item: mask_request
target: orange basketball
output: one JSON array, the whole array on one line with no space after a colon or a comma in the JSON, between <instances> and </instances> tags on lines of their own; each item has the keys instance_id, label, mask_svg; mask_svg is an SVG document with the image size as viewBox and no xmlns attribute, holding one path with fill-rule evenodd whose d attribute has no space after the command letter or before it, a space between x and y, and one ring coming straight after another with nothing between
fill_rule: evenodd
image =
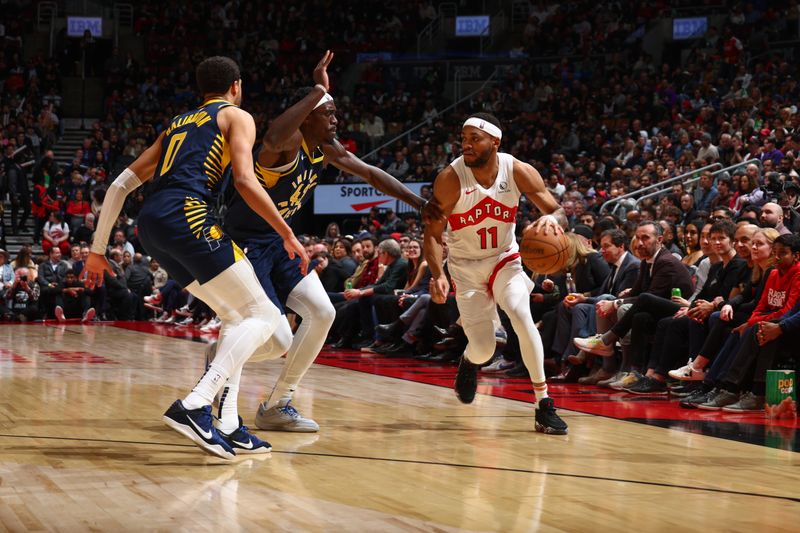
<instances>
[{"instance_id":1,"label":"orange basketball","mask_svg":"<svg viewBox=\"0 0 800 533\"><path fill-rule=\"evenodd\" d=\"M551 229L546 236L542 231L535 235L531 228L524 233L519 246L522 260L529 269L539 274L549 274L557 272L564 268L568 259L568 241L565 234L553 234Z\"/></svg>"}]
</instances>

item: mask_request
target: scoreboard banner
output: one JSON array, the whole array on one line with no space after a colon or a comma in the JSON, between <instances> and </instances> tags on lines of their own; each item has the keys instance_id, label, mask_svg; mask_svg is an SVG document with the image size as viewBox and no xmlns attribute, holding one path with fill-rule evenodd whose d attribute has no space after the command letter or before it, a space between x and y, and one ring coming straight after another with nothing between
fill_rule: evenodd
<instances>
[{"instance_id":1,"label":"scoreboard banner","mask_svg":"<svg viewBox=\"0 0 800 533\"><path fill-rule=\"evenodd\" d=\"M392 209L396 212L414 211L412 207L403 202L384 194L366 183L344 183L333 185L318 185L314 191L314 213L318 215L353 215L366 214L374 207L384 210ZM413 192L419 195L422 187L431 184L424 182L415 182L413 183L403 183Z\"/></svg>"}]
</instances>

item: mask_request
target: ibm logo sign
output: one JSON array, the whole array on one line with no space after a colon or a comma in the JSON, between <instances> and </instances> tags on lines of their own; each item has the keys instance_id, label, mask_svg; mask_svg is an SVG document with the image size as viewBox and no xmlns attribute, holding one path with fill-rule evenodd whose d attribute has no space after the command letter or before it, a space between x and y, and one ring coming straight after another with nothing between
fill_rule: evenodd
<instances>
[{"instance_id":1,"label":"ibm logo sign","mask_svg":"<svg viewBox=\"0 0 800 533\"><path fill-rule=\"evenodd\" d=\"M102 36L103 19L100 17L67 17L67 34L71 37L82 37L85 31L89 30L94 37L98 37Z\"/></svg>"},{"instance_id":2,"label":"ibm logo sign","mask_svg":"<svg viewBox=\"0 0 800 533\"><path fill-rule=\"evenodd\" d=\"M462 16L456 17L456 36L472 37L481 36L488 36L490 32L489 28L490 22L490 17L487 15L483 15L479 16Z\"/></svg>"}]
</instances>

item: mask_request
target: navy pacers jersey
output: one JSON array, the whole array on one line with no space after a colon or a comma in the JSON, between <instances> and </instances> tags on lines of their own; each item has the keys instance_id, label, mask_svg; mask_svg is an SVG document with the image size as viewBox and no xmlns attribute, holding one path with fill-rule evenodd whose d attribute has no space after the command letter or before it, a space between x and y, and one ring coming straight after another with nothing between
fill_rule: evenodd
<instances>
[{"instance_id":1,"label":"navy pacers jersey","mask_svg":"<svg viewBox=\"0 0 800 533\"><path fill-rule=\"evenodd\" d=\"M167 267L167 271L184 286L194 279L204 283L244 256L241 250L224 235L214 212L216 200L220 194L223 176L230 165L230 149L217 123L217 116L220 110L233 104L221 99L212 99L196 109L173 118L162 140L161 155L155 170L152 189L146 200L139 217L139 229L145 249Z\"/></svg>"},{"instance_id":2,"label":"navy pacers jersey","mask_svg":"<svg viewBox=\"0 0 800 533\"><path fill-rule=\"evenodd\" d=\"M286 223L290 225L292 217L306 204L318 182L323 165L324 156L321 149L317 148L312 152L303 139L302 145L294 161L281 167L264 168L257 161L262 145L258 145L254 150L255 172L260 183L270 196ZM265 220L247 206L244 200L234 189L231 196L225 216L224 226L226 231L237 242L274 240L277 233Z\"/></svg>"}]
</instances>

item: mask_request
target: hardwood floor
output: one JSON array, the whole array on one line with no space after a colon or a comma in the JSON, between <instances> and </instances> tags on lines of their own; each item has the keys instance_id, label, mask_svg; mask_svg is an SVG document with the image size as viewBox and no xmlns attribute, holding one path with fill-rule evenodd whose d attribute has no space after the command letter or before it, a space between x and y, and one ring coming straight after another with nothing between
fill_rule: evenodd
<instances>
[{"instance_id":1,"label":"hardwood floor","mask_svg":"<svg viewBox=\"0 0 800 533\"><path fill-rule=\"evenodd\" d=\"M800 513L800 457L797 453L564 410L559 412L571 426L568 437L545 436L534 432L531 404L479 394L473 405L461 405L447 388L314 364L295 397L296 408L321 424L320 434L257 433L272 443L274 452L262 458L242 457L229 463L207 455L161 423L160 416L175 398L183 397L203 371L203 344L103 325L46 327L40 325L0 325L0 530L19 531L149 530L300 531L574 531L621 530L644 531L793 531ZM257 406L277 376L282 361L251 364L245 370L239 407L247 425L251 423Z\"/></svg>"}]
</instances>

